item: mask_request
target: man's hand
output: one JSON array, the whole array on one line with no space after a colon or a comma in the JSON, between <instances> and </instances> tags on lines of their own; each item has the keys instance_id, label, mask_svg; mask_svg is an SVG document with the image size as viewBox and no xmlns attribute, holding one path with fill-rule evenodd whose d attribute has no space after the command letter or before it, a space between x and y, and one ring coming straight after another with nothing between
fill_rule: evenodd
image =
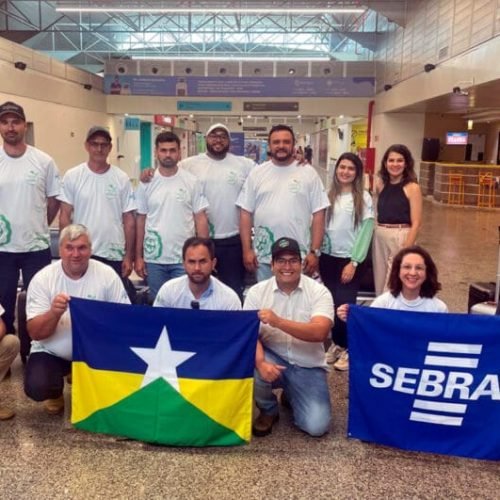
<instances>
[{"instance_id":1,"label":"man's hand","mask_svg":"<svg viewBox=\"0 0 500 500\"><path fill-rule=\"evenodd\" d=\"M131 273L133 269L133 262L131 258L129 257L124 257L121 268L122 276L123 278L127 278Z\"/></svg>"},{"instance_id":2,"label":"man's hand","mask_svg":"<svg viewBox=\"0 0 500 500\"><path fill-rule=\"evenodd\" d=\"M150 182L152 179L154 175L154 171L156 171L152 168L148 168L143 170L142 169L140 176L140 181L146 183Z\"/></svg>"},{"instance_id":3,"label":"man's hand","mask_svg":"<svg viewBox=\"0 0 500 500\"><path fill-rule=\"evenodd\" d=\"M70 300L70 296L61 292L60 294L56 295L53 300L51 306L50 310L53 315L58 319L64 314L67 309Z\"/></svg>"},{"instance_id":4,"label":"man's hand","mask_svg":"<svg viewBox=\"0 0 500 500\"><path fill-rule=\"evenodd\" d=\"M260 375L263 380L269 383L273 382L279 378L283 370L287 369L285 366L274 364L264 360L256 365L256 368Z\"/></svg>"},{"instance_id":5,"label":"man's hand","mask_svg":"<svg viewBox=\"0 0 500 500\"><path fill-rule=\"evenodd\" d=\"M135 263L134 268L136 273L143 279L145 279L147 275L147 270L144 259L141 257L139 257L135 259Z\"/></svg>"},{"instance_id":6,"label":"man's hand","mask_svg":"<svg viewBox=\"0 0 500 500\"><path fill-rule=\"evenodd\" d=\"M246 269L250 272L255 272L258 266L258 263L256 255L254 250L252 249L245 251L244 249L243 254L243 262Z\"/></svg>"},{"instance_id":7,"label":"man's hand","mask_svg":"<svg viewBox=\"0 0 500 500\"><path fill-rule=\"evenodd\" d=\"M278 327L278 322L279 324L280 317L274 313L271 309L263 309L258 311L258 316L261 322L265 324L269 324L272 327Z\"/></svg>"},{"instance_id":8,"label":"man's hand","mask_svg":"<svg viewBox=\"0 0 500 500\"><path fill-rule=\"evenodd\" d=\"M306 256L303 262L303 268L304 274L311 276L318 271L318 267L319 259L314 253L310 252L306 255Z\"/></svg>"},{"instance_id":9,"label":"man's hand","mask_svg":"<svg viewBox=\"0 0 500 500\"><path fill-rule=\"evenodd\" d=\"M346 303L339 306L336 311L338 318L345 322L347 321L347 319L349 311L349 304Z\"/></svg>"}]
</instances>

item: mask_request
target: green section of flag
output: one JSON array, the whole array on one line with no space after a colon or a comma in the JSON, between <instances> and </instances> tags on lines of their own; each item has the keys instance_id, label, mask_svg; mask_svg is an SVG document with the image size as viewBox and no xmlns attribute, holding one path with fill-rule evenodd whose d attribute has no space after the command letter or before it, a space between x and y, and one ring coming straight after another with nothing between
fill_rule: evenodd
<instances>
[{"instance_id":1,"label":"green section of flag","mask_svg":"<svg viewBox=\"0 0 500 500\"><path fill-rule=\"evenodd\" d=\"M75 424L76 428L89 431L124 436L143 441L174 446L229 446L245 444L247 443L233 431L215 421L193 405L163 379L158 379L112 406L95 412L90 417Z\"/></svg>"}]
</instances>

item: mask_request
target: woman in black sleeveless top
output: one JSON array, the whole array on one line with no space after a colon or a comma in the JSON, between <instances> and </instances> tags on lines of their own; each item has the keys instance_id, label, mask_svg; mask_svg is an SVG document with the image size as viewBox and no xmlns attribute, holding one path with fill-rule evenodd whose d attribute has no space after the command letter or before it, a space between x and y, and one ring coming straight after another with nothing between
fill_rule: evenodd
<instances>
[{"instance_id":1,"label":"woman in black sleeveless top","mask_svg":"<svg viewBox=\"0 0 500 500\"><path fill-rule=\"evenodd\" d=\"M389 275L393 258L402 248L414 245L421 222L422 212L422 194L414 170L414 161L410 151L406 146L397 144L389 147L382 159L381 168L375 183L376 209L377 213L373 244L373 264L375 289L377 296L381 294L387 285L387 279Z\"/></svg>"}]
</instances>

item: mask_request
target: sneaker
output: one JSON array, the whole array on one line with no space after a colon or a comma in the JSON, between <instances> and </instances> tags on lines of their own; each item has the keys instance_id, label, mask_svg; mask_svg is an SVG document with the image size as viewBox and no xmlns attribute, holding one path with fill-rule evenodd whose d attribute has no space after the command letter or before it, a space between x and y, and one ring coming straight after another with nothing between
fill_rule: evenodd
<instances>
[{"instance_id":1,"label":"sneaker","mask_svg":"<svg viewBox=\"0 0 500 500\"><path fill-rule=\"evenodd\" d=\"M62 394L59 398L53 399L48 399L43 402L45 411L49 414L52 415L58 415L64 412L64 397Z\"/></svg>"},{"instance_id":2,"label":"sneaker","mask_svg":"<svg viewBox=\"0 0 500 500\"><path fill-rule=\"evenodd\" d=\"M339 358L341 354L345 349L333 343L332 344L327 351L325 357L326 361L328 364L332 364L336 362Z\"/></svg>"},{"instance_id":3,"label":"sneaker","mask_svg":"<svg viewBox=\"0 0 500 500\"><path fill-rule=\"evenodd\" d=\"M11 419L15 416L15 412L12 409L4 407L0 407L0 421L3 421Z\"/></svg>"},{"instance_id":4,"label":"sneaker","mask_svg":"<svg viewBox=\"0 0 500 500\"><path fill-rule=\"evenodd\" d=\"M334 368L339 371L347 371L349 368L349 356L348 351L347 349L343 351L338 359L333 365Z\"/></svg>"},{"instance_id":5,"label":"sneaker","mask_svg":"<svg viewBox=\"0 0 500 500\"><path fill-rule=\"evenodd\" d=\"M255 419L252 428L252 432L254 436L259 437L263 437L269 435L272 431L273 426L279 419L279 414L273 415L266 415L262 413Z\"/></svg>"}]
</instances>

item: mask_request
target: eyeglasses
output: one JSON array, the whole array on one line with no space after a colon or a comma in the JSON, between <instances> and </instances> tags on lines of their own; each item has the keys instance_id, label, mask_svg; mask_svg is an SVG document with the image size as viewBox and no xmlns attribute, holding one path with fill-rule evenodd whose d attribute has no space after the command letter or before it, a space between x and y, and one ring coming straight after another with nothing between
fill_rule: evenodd
<instances>
[{"instance_id":1,"label":"eyeglasses","mask_svg":"<svg viewBox=\"0 0 500 500\"><path fill-rule=\"evenodd\" d=\"M200 309L200 305L199 301L193 300L192 300L190 304L191 308L197 310L199 310Z\"/></svg>"},{"instance_id":2,"label":"eyeglasses","mask_svg":"<svg viewBox=\"0 0 500 500\"><path fill-rule=\"evenodd\" d=\"M206 137L212 141L219 141L224 142L229 140L229 138L227 134L210 134Z\"/></svg>"},{"instance_id":3,"label":"eyeglasses","mask_svg":"<svg viewBox=\"0 0 500 500\"><path fill-rule=\"evenodd\" d=\"M299 264L300 264L301 261L300 258L299 258L296 257L287 259L283 258L279 258L275 259L275 263L281 266L284 266L288 264L292 266Z\"/></svg>"},{"instance_id":4,"label":"eyeglasses","mask_svg":"<svg viewBox=\"0 0 500 500\"><path fill-rule=\"evenodd\" d=\"M89 141L89 144L92 148L97 149L105 149L109 147L110 147L111 143L109 142L103 142Z\"/></svg>"}]
</instances>

